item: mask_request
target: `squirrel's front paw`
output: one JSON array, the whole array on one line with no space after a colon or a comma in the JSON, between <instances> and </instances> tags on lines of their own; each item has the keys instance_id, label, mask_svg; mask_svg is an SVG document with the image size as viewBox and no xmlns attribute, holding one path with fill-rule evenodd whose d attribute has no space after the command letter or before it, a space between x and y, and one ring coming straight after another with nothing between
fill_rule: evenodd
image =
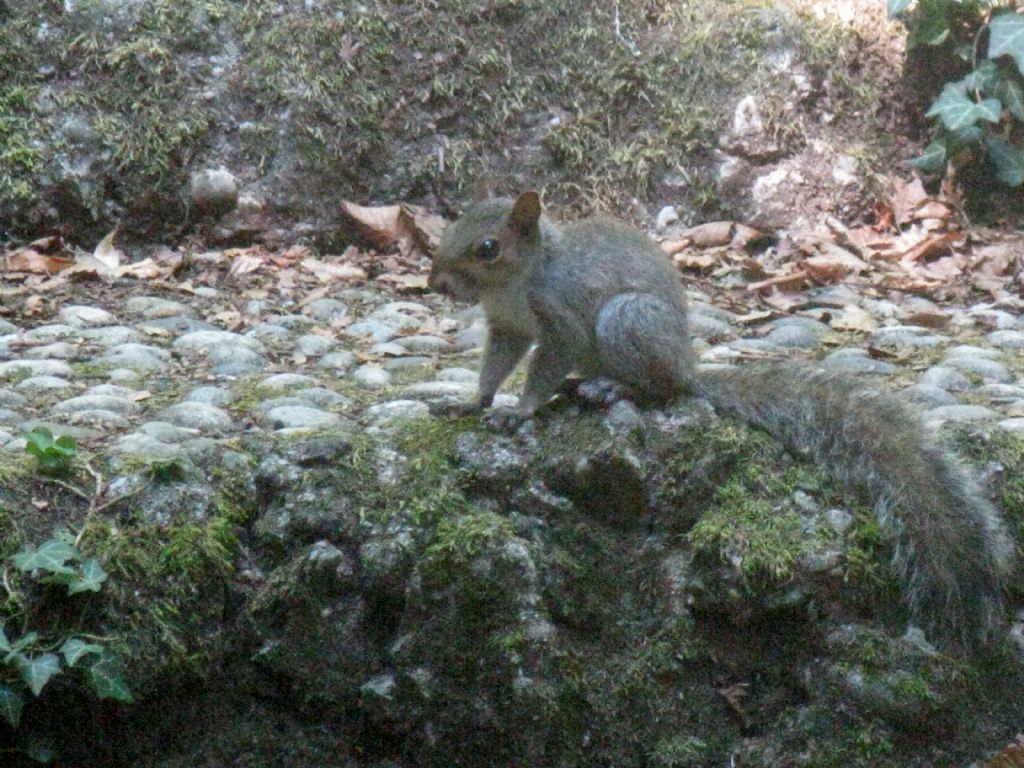
<instances>
[{"instance_id":1,"label":"squirrel's front paw","mask_svg":"<svg viewBox=\"0 0 1024 768\"><path fill-rule=\"evenodd\" d=\"M525 422L532 418L532 412L522 408L499 407L493 409L484 415L483 420L487 426L499 432L514 432Z\"/></svg>"}]
</instances>

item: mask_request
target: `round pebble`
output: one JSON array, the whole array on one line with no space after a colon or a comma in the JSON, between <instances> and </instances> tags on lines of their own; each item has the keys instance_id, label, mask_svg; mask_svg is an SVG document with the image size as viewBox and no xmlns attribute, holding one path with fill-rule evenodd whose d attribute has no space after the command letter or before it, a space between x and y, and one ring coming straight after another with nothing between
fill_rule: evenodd
<instances>
[{"instance_id":1,"label":"round pebble","mask_svg":"<svg viewBox=\"0 0 1024 768\"><path fill-rule=\"evenodd\" d=\"M838 372L888 374L894 373L899 369L894 364L869 357L865 350L856 348L849 348L835 351L824 358L821 363L826 369Z\"/></svg>"},{"instance_id":2,"label":"round pebble","mask_svg":"<svg viewBox=\"0 0 1024 768\"><path fill-rule=\"evenodd\" d=\"M366 389L378 389L383 388L389 385L391 381L391 375L381 367L367 364L362 366L352 373L352 379L360 386Z\"/></svg>"},{"instance_id":3,"label":"round pebble","mask_svg":"<svg viewBox=\"0 0 1024 768\"><path fill-rule=\"evenodd\" d=\"M429 416L429 408L425 402L414 400L396 400L376 404L366 409L363 413L364 418L376 425L381 426L411 419L424 418Z\"/></svg>"},{"instance_id":4,"label":"round pebble","mask_svg":"<svg viewBox=\"0 0 1024 768\"><path fill-rule=\"evenodd\" d=\"M941 366L932 366L921 374L918 381L919 384L931 386L946 390L958 390L963 391L972 389L973 386L969 379L960 372L949 367Z\"/></svg>"},{"instance_id":5,"label":"round pebble","mask_svg":"<svg viewBox=\"0 0 1024 768\"><path fill-rule=\"evenodd\" d=\"M319 357L328 353L334 349L338 344L335 339L315 334L305 334L298 337L295 342L296 346L298 352L309 357Z\"/></svg>"},{"instance_id":6,"label":"round pebble","mask_svg":"<svg viewBox=\"0 0 1024 768\"><path fill-rule=\"evenodd\" d=\"M218 330L201 330L187 333L177 338L173 343L173 347L176 351L184 353L209 353L214 350L223 351L230 348L244 348L257 353L263 353L265 349L264 345L257 339L250 336Z\"/></svg>"},{"instance_id":7,"label":"round pebble","mask_svg":"<svg viewBox=\"0 0 1024 768\"><path fill-rule=\"evenodd\" d=\"M286 405L269 409L264 415L263 423L271 429L317 428L330 426L340 423L341 419L338 415L309 406L302 406Z\"/></svg>"},{"instance_id":8,"label":"round pebble","mask_svg":"<svg viewBox=\"0 0 1024 768\"><path fill-rule=\"evenodd\" d=\"M232 420L228 413L217 407L199 402L184 402L167 408L160 414L160 418L176 426L195 429L202 431L220 431L229 429L232 425Z\"/></svg>"},{"instance_id":9,"label":"round pebble","mask_svg":"<svg viewBox=\"0 0 1024 768\"><path fill-rule=\"evenodd\" d=\"M355 364L357 360L355 354L349 351L339 351L326 354L317 362L317 367L329 370L338 374L342 374L350 370Z\"/></svg>"},{"instance_id":10,"label":"round pebble","mask_svg":"<svg viewBox=\"0 0 1024 768\"><path fill-rule=\"evenodd\" d=\"M950 421L958 423L966 423L987 420L993 420L999 416L996 412L983 406L958 404L959 405L948 405L930 409L927 413L929 420L935 420Z\"/></svg>"},{"instance_id":11,"label":"round pebble","mask_svg":"<svg viewBox=\"0 0 1024 768\"><path fill-rule=\"evenodd\" d=\"M184 399L188 402L193 402L220 407L228 405L234 401L236 397L231 390L225 387L211 386L207 385L198 387L192 390Z\"/></svg>"},{"instance_id":12,"label":"round pebble","mask_svg":"<svg viewBox=\"0 0 1024 768\"><path fill-rule=\"evenodd\" d=\"M190 316L194 314L194 310L186 304L156 296L137 296L129 299L125 305L126 312L132 315L141 316L147 319L151 319L181 316Z\"/></svg>"},{"instance_id":13,"label":"round pebble","mask_svg":"<svg viewBox=\"0 0 1024 768\"><path fill-rule=\"evenodd\" d=\"M69 305L61 309L59 316L64 323L79 328L110 325L116 322L116 318L108 311L94 307L79 305Z\"/></svg>"}]
</instances>

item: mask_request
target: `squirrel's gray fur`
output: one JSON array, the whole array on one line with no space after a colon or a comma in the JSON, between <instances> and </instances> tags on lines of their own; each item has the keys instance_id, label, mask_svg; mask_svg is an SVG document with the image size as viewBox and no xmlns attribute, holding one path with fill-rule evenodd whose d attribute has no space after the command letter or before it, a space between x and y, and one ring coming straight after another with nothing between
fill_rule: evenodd
<instances>
[{"instance_id":1,"label":"squirrel's gray fur","mask_svg":"<svg viewBox=\"0 0 1024 768\"><path fill-rule=\"evenodd\" d=\"M869 498L881 523L896 534L894 565L911 618L948 645L967 646L988 636L1002 617L1003 591L1013 563L1013 546L999 514L967 472L937 444L908 405L893 396L865 388L853 380L790 362L697 370L688 331L685 295L677 272L648 237L625 224L602 217L558 226L542 214L538 196L529 191L515 199L492 199L474 205L445 230L431 272L430 287L461 300L481 302L488 319L488 332L477 398L469 407L489 407L499 386L534 342L536 346L519 405L528 414L548 400L568 373L605 377L626 385L642 396L664 401L683 392L703 395L717 408L764 429L797 450L809 452L826 472Z\"/></svg>"}]
</instances>

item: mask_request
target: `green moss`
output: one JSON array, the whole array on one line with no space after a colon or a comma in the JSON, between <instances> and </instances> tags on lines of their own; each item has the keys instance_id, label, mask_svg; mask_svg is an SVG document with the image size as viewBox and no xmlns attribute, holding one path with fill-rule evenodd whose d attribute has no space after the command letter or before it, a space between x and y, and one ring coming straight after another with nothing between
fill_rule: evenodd
<instances>
[{"instance_id":1,"label":"green moss","mask_svg":"<svg viewBox=\"0 0 1024 768\"><path fill-rule=\"evenodd\" d=\"M649 756L651 768L698 768L705 765L712 759L706 742L693 735L678 735L661 739L655 745Z\"/></svg>"},{"instance_id":2,"label":"green moss","mask_svg":"<svg viewBox=\"0 0 1024 768\"><path fill-rule=\"evenodd\" d=\"M514 536L514 530L508 518L493 513L480 511L443 519L438 523L433 540L426 550L426 556L442 567L465 569L483 552L496 546Z\"/></svg>"},{"instance_id":3,"label":"green moss","mask_svg":"<svg viewBox=\"0 0 1024 768\"><path fill-rule=\"evenodd\" d=\"M0 199L15 204L20 204L30 201L35 194L31 179L41 166L40 138L36 134L35 122L30 114L35 93L34 87L16 86L7 89L0 89ZM7 50L4 46L4 40L0 36L0 49Z\"/></svg>"},{"instance_id":4,"label":"green moss","mask_svg":"<svg viewBox=\"0 0 1024 768\"><path fill-rule=\"evenodd\" d=\"M202 672L208 660L215 657L218 647L215 641L220 632L227 589L233 573L239 527L231 515L221 514L208 520L162 526L133 520L116 525L93 518L83 537L83 550L99 558L110 575L110 602L106 618L112 634L125 644L124 651L131 664L146 669L147 679L159 680L162 672Z\"/></svg>"},{"instance_id":5,"label":"green moss","mask_svg":"<svg viewBox=\"0 0 1024 768\"><path fill-rule=\"evenodd\" d=\"M417 526L438 523L468 510L468 502L462 490L452 461L456 438L470 427L478 426L474 418L460 419L413 419L401 425L393 438L396 450L408 461L402 486L384 492L375 481L364 486L375 490L364 500L363 514L375 515L379 519L388 519L397 514L408 516ZM354 452L352 462L357 471L365 474L369 469L364 452Z\"/></svg>"},{"instance_id":6,"label":"green moss","mask_svg":"<svg viewBox=\"0 0 1024 768\"><path fill-rule=\"evenodd\" d=\"M776 509L777 502L750 497L748 489L734 481L719 490L714 501L714 506L688 534L687 539L697 550L734 564L746 584L753 587L767 583L784 582L793 576L794 567L807 545L806 527L798 515L790 510Z\"/></svg>"}]
</instances>

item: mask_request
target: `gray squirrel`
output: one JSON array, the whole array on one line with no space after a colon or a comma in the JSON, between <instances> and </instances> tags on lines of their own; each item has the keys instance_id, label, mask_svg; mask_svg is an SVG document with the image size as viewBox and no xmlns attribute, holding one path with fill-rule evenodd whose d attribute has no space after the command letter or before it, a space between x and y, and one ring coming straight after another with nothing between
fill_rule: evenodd
<instances>
[{"instance_id":1,"label":"gray squirrel","mask_svg":"<svg viewBox=\"0 0 1024 768\"><path fill-rule=\"evenodd\" d=\"M558 225L543 214L538 194L529 191L513 199L497 198L476 203L445 229L430 272L429 288L461 301L482 303L488 326L477 395L465 410L491 407L497 389L535 342L519 407L521 415L530 415L554 395L568 373L609 379L648 399L666 401L679 394L699 394L718 409L764 429L789 446L808 452L827 473L869 499L881 524L897 534L893 563L911 619L944 643L964 648L988 638L1003 616L1003 590L1013 567L1014 546L998 513L969 474L932 439L911 408L896 397L865 388L853 380L795 363L769 363L698 370L688 330L686 298L677 271L647 236L622 222L602 217Z\"/></svg>"}]
</instances>

